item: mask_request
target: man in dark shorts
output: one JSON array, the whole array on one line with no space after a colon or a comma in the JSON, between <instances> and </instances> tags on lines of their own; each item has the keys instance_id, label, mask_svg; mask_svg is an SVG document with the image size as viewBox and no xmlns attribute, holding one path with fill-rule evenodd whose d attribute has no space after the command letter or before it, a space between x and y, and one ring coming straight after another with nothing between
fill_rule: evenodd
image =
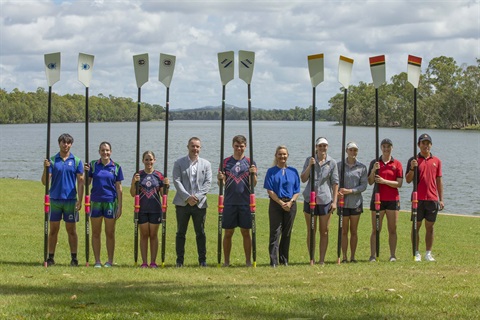
<instances>
[{"instance_id":1,"label":"man in dark shorts","mask_svg":"<svg viewBox=\"0 0 480 320\"><path fill-rule=\"evenodd\" d=\"M421 134L418 139L418 146L420 151L416 158L410 158L407 165L405 178L407 183L411 183L414 178L414 168L418 166L417 191L418 202L417 215L417 230L420 230L424 218L425 224L426 233L425 237L426 249L426 253L424 257L426 261L435 261L431 253L434 237L434 225L438 211L444 209L443 196L442 167L441 160L432 155L430 151L432 146L432 140L429 134ZM415 261L421 261L421 256L418 249L419 243L419 238L418 231L416 241L417 245L415 257Z\"/></svg>"},{"instance_id":2,"label":"man in dark shorts","mask_svg":"<svg viewBox=\"0 0 480 320\"><path fill-rule=\"evenodd\" d=\"M224 266L230 266L230 255L232 243L232 238L236 227L240 227L242 236L246 262L246 267L251 266L251 260L252 242L250 232L252 226L252 219L250 209L250 172L255 173L253 184L257 183L256 167L255 163L250 163L250 159L244 156L247 145L247 139L242 135L238 135L233 138L232 144L234 151L233 155L224 159L222 166L222 172L219 172L217 177L219 181L223 180L225 185L224 200L224 207L222 219L222 228L226 230L223 241L224 255Z\"/></svg>"}]
</instances>

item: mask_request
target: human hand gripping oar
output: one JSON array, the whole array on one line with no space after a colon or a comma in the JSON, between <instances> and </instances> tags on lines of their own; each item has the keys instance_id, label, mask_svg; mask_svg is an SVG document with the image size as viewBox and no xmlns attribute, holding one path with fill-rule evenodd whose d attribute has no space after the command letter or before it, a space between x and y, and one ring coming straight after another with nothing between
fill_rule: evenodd
<instances>
[{"instance_id":1,"label":"human hand gripping oar","mask_svg":"<svg viewBox=\"0 0 480 320\"><path fill-rule=\"evenodd\" d=\"M255 57L255 52L247 51L239 50L239 77L247 83L248 99L248 110L249 132L249 141L250 159L250 163L252 166L254 162L253 157L253 138L252 121L251 98L251 86L250 86L253 73ZM255 194L254 190L255 182L255 170L250 170L250 207L252 222L252 249L253 267L256 267L256 220L255 215L256 209Z\"/></svg>"},{"instance_id":2,"label":"human hand gripping oar","mask_svg":"<svg viewBox=\"0 0 480 320\"><path fill-rule=\"evenodd\" d=\"M416 159L417 157L416 147L417 131L417 90L421 73L421 64L422 58L411 55L408 56L407 73L407 77L408 81L413 85L414 89L414 98L413 137L413 158ZM415 166L414 171L413 185L412 200L412 245L413 261L421 261L416 257L417 247L418 243L417 242L418 233L417 220L417 215L418 199L417 194L418 172L418 168L419 167Z\"/></svg>"},{"instance_id":3,"label":"human hand gripping oar","mask_svg":"<svg viewBox=\"0 0 480 320\"><path fill-rule=\"evenodd\" d=\"M46 76L49 89L48 94L47 126L46 159L44 167L45 186L44 205L44 266L47 267L48 252L49 228L50 199L49 192L49 185L50 179L48 166L46 165L50 158L50 142L51 120L51 108L52 86L60 80L61 55L59 51L58 53L45 54L44 57Z\"/></svg>"},{"instance_id":4,"label":"human hand gripping oar","mask_svg":"<svg viewBox=\"0 0 480 320\"><path fill-rule=\"evenodd\" d=\"M339 62L339 73L338 77L339 81L344 88L344 105L342 125L343 125L342 136L342 165L339 185L339 189L344 188L345 166L346 135L346 123L347 119L346 115L347 111L347 97L348 87L350 82L351 76L354 60L340 55ZM344 197L340 196L338 201L339 207L338 233L337 250L337 263L340 264L341 248L342 237L343 219L344 201Z\"/></svg>"},{"instance_id":5,"label":"human hand gripping oar","mask_svg":"<svg viewBox=\"0 0 480 320\"><path fill-rule=\"evenodd\" d=\"M222 100L221 123L220 153L219 172L223 172L224 144L225 122L225 102L226 84L234 78L234 51L229 51L218 53L218 64L222 85ZM221 267L222 240L222 220L224 204L224 180L219 181L218 211L218 222L217 245L217 266Z\"/></svg>"},{"instance_id":6,"label":"human hand gripping oar","mask_svg":"<svg viewBox=\"0 0 480 320\"><path fill-rule=\"evenodd\" d=\"M135 75L138 90L137 111L137 121L136 156L136 171L134 172L139 172L140 144L140 138L141 100L141 89L142 85L148 81L149 70L149 66L148 53L133 56L133 59ZM137 265L138 255L138 215L140 208L139 186L139 182L137 180L136 185L136 193L134 203L134 262L135 266Z\"/></svg>"},{"instance_id":7,"label":"human hand gripping oar","mask_svg":"<svg viewBox=\"0 0 480 320\"><path fill-rule=\"evenodd\" d=\"M85 87L85 164L89 164L89 95L89 88L92 75L93 68L94 56L82 53L79 53L78 62L78 79ZM84 198L85 206L85 242L86 266L89 267L89 237L90 233L89 224L90 208L89 181L88 172L85 172L84 177L85 175L85 194Z\"/></svg>"},{"instance_id":8,"label":"human hand gripping oar","mask_svg":"<svg viewBox=\"0 0 480 320\"><path fill-rule=\"evenodd\" d=\"M308 66L310 78L312 86L312 131L311 142L312 158L315 158L315 142L316 138L315 135L316 113L316 86L324 81L324 57L323 53L308 56ZM314 266L314 254L315 232L315 219L314 212L316 205L315 181L315 165L312 165L310 175L310 228L309 235L310 233L309 244L310 265Z\"/></svg>"},{"instance_id":9,"label":"human hand gripping oar","mask_svg":"<svg viewBox=\"0 0 480 320\"><path fill-rule=\"evenodd\" d=\"M385 55L370 57L369 59L371 72L373 81L375 88L375 141L376 151L375 158L377 162L379 158L379 121L378 98L378 89L382 84L386 82L385 59ZM380 259L379 258L380 244L380 206L381 202L378 183L375 183L374 192L374 196L376 216L375 215L376 223L376 231L375 235L376 243L376 260ZM378 170L376 170L375 175L378 175Z\"/></svg>"},{"instance_id":10,"label":"human hand gripping oar","mask_svg":"<svg viewBox=\"0 0 480 320\"><path fill-rule=\"evenodd\" d=\"M169 121L169 89L175 67L176 57L172 55L162 54L161 52L160 56L159 71L159 81L165 85L166 89L165 123L164 167L164 177L167 178L168 162L168 137L169 129L168 131ZM167 207L168 197L168 187L164 184L162 199L162 236L161 257L162 263L161 261L162 268L165 267L166 232Z\"/></svg>"}]
</instances>

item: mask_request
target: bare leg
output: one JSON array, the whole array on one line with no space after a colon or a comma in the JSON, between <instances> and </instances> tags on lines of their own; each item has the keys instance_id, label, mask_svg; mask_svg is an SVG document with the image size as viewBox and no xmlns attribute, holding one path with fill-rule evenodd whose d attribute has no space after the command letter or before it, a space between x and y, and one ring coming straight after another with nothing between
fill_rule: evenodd
<instances>
[{"instance_id":1,"label":"bare leg","mask_svg":"<svg viewBox=\"0 0 480 320\"><path fill-rule=\"evenodd\" d=\"M251 261L252 245L252 241L250 231L250 229L248 229L240 228L243 239L243 244L245 256L246 266L251 266Z\"/></svg>"},{"instance_id":2,"label":"bare leg","mask_svg":"<svg viewBox=\"0 0 480 320\"><path fill-rule=\"evenodd\" d=\"M159 224L149 224L150 245L151 264L152 263L156 263L157 253L158 253L159 241L158 236Z\"/></svg>"},{"instance_id":3,"label":"bare leg","mask_svg":"<svg viewBox=\"0 0 480 320\"><path fill-rule=\"evenodd\" d=\"M107 249L108 261L112 264L113 264L115 245L115 231L116 219L105 219L105 224L106 244Z\"/></svg>"},{"instance_id":4,"label":"bare leg","mask_svg":"<svg viewBox=\"0 0 480 320\"><path fill-rule=\"evenodd\" d=\"M389 238L390 256L392 257L396 257L397 235L396 229L397 227L397 223L399 211L393 210L386 210L388 226Z\"/></svg>"},{"instance_id":5,"label":"bare leg","mask_svg":"<svg viewBox=\"0 0 480 320\"><path fill-rule=\"evenodd\" d=\"M49 237L48 242L49 246L48 250L49 249L48 253L53 254L55 253L56 246L58 239L58 234L60 226L60 221L51 221L50 224Z\"/></svg>"},{"instance_id":6,"label":"bare leg","mask_svg":"<svg viewBox=\"0 0 480 320\"><path fill-rule=\"evenodd\" d=\"M350 251L351 249L350 261L355 260L355 256L358 240L358 227L360 216L361 215L353 215L355 216L350 216L350 223L351 221L350 228Z\"/></svg>"},{"instance_id":7,"label":"bare leg","mask_svg":"<svg viewBox=\"0 0 480 320\"><path fill-rule=\"evenodd\" d=\"M149 232L150 232L149 225L150 225L148 222L146 223L139 224L140 234L140 250L142 258L142 263L146 265L148 260L147 255L148 248Z\"/></svg>"},{"instance_id":8,"label":"bare leg","mask_svg":"<svg viewBox=\"0 0 480 320\"><path fill-rule=\"evenodd\" d=\"M230 255L232 244L232 239L235 229L225 229L224 239L223 239L224 259L224 266L229 266L230 264Z\"/></svg>"},{"instance_id":9,"label":"bare leg","mask_svg":"<svg viewBox=\"0 0 480 320\"><path fill-rule=\"evenodd\" d=\"M348 236L350 220L350 216L343 216L342 223L342 240L341 247L343 256L343 260L347 260L348 240Z\"/></svg>"},{"instance_id":10,"label":"bare leg","mask_svg":"<svg viewBox=\"0 0 480 320\"><path fill-rule=\"evenodd\" d=\"M323 265L326 253L326 252L328 245L329 221L330 223L331 214L326 214L328 215L324 215L320 216L320 228L319 226L320 232L320 258L319 262Z\"/></svg>"},{"instance_id":11,"label":"bare leg","mask_svg":"<svg viewBox=\"0 0 480 320\"><path fill-rule=\"evenodd\" d=\"M91 221L92 241L92 247L94 254L95 259L95 263L101 263L100 257L101 243L101 233L102 229L103 217L93 217L89 220Z\"/></svg>"}]
</instances>

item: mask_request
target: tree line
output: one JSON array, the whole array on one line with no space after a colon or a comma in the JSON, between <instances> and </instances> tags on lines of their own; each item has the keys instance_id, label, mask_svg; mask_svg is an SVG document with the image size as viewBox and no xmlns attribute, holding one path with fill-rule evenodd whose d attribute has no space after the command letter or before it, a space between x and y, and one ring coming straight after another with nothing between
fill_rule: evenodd
<instances>
[{"instance_id":1,"label":"tree line","mask_svg":"<svg viewBox=\"0 0 480 320\"><path fill-rule=\"evenodd\" d=\"M480 59L476 59L477 65L466 65L458 66L453 58L442 56L431 60L425 72L421 76L417 93L418 127L451 129L464 128L480 128L480 110L478 106L480 99ZM407 82L407 72L392 76L389 83L384 84L378 89L379 105L379 125L383 127L413 127L413 87ZM41 87L35 92L25 92L14 89L12 93L0 88L0 124L41 123L47 122L46 102L49 94ZM99 95L89 98L89 120L93 122L109 122L136 121L137 113L137 102L129 98ZM347 124L354 126L375 126L375 89L372 83L361 82L357 85L351 85L348 89L347 112ZM85 117L85 96L77 94L60 95L52 93L52 123L84 122ZM304 107L296 106L288 110L280 109L267 110L261 109L252 110L252 117L256 120L301 121L311 121L312 106ZM173 120L221 120L221 109L219 108L180 110L172 111L169 117ZM338 121L341 125L344 105L343 89L329 100L329 109L316 111L316 120ZM165 120L165 109L162 105L142 103L142 121ZM227 120L247 120L247 109L235 108L227 108L225 116Z\"/></svg>"}]
</instances>

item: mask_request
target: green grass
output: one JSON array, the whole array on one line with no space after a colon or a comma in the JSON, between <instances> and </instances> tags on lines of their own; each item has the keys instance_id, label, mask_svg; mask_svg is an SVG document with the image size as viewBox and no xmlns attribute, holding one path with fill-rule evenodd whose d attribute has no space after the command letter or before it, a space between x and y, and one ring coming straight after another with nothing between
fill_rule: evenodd
<instances>
[{"instance_id":1,"label":"green grass","mask_svg":"<svg viewBox=\"0 0 480 320\"><path fill-rule=\"evenodd\" d=\"M112 269L74 268L69 267L69 253L66 234L62 225L56 255L56 267L43 268L43 187L39 182L0 179L0 318L11 319L267 319L404 319L465 319L480 318L480 254L478 248L480 236L480 218L440 215L437 221L434 247L435 263L412 263L409 238L409 213L401 213L399 220L397 262L389 264L386 229L381 234L381 260L377 263L368 263L370 226L369 212L365 212L360 220L359 233L358 264L336 264L336 247L337 215L332 218L326 267L310 266L305 238L306 230L303 214L299 212L294 227L291 248L291 266L272 269L269 265L267 200L257 199L257 268L245 268L240 232L235 233L232 254L233 268L216 268L217 227L216 196L211 195L206 226L209 268L198 268L194 232L191 224L187 237L186 268L174 269L175 255L174 242L176 225L174 207L170 204L167 224L166 267L162 269L146 270L133 267L133 226L132 199L126 195L123 215L117 225L116 265ZM78 225L79 241L79 259L84 266L84 217ZM105 261L105 249L103 245L102 256ZM422 227L421 238L425 235Z\"/></svg>"}]
</instances>

